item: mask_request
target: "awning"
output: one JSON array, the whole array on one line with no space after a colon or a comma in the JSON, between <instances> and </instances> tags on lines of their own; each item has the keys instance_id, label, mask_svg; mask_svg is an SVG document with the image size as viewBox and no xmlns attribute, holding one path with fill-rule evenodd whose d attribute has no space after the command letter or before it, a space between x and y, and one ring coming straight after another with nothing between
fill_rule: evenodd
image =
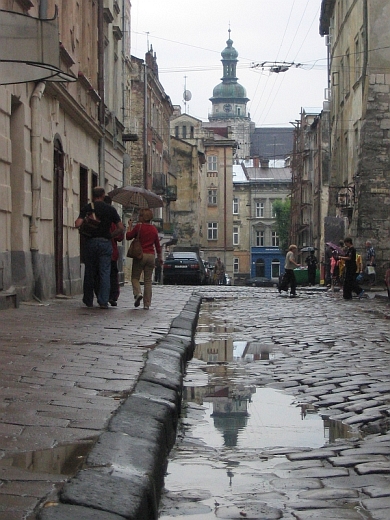
<instances>
[{"instance_id":1,"label":"awning","mask_svg":"<svg viewBox=\"0 0 390 520\"><path fill-rule=\"evenodd\" d=\"M64 72L60 68L60 50L57 12L56 8L55 18L51 19L39 19L15 12L0 10L0 84L2 85L44 80L62 82L76 81L77 78Z\"/></svg>"}]
</instances>

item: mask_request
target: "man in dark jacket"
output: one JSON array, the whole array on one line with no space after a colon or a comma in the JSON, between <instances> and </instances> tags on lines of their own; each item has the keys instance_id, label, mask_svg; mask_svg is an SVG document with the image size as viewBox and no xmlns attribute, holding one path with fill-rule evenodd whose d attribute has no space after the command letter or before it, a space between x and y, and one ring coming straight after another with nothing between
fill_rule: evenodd
<instances>
[{"instance_id":1,"label":"man in dark jacket","mask_svg":"<svg viewBox=\"0 0 390 520\"><path fill-rule=\"evenodd\" d=\"M346 248L344 254L339 256L339 258L345 260L345 269L343 289L343 298L347 300L352 299L352 293L355 292L359 298L362 298L364 294L364 290L358 285L356 278L357 263L356 265L356 250L353 246L352 238L344 238L344 243Z\"/></svg>"},{"instance_id":2,"label":"man in dark jacket","mask_svg":"<svg viewBox=\"0 0 390 520\"><path fill-rule=\"evenodd\" d=\"M96 229L91 232L90 236L86 237L85 244L85 268L83 290L84 291L83 302L87 307L93 307L95 280L99 278L99 291L97 297L98 305L103 309L107 309L109 300L112 247L112 239L124 233L124 226L115 208L109 205L104 202L105 192L104 188L100 187L95 187L92 192L93 204L89 203L82 208L78 217L75 222L75 227L79 229L88 214L94 213L96 217L100 222ZM111 232L111 226L113 222L116 226L115 231Z\"/></svg>"},{"instance_id":3,"label":"man in dark jacket","mask_svg":"<svg viewBox=\"0 0 390 520\"><path fill-rule=\"evenodd\" d=\"M308 278L309 286L314 286L316 283L316 273L318 261L315 255L314 254L314 250L310 250L310 254L306 257L305 262L307 264L308 272Z\"/></svg>"}]
</instances>

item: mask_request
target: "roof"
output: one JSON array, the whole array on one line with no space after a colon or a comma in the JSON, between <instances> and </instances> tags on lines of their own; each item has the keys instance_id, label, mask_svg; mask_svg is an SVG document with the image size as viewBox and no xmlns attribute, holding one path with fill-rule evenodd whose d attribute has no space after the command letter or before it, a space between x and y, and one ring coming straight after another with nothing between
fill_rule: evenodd
<instances>
[{"instance_id":1,"label":"roof","mask_svg":"<svg viewBox=\"0 0 390 520\"><path fill-rule=\"evenodd\" d=\"M272 159L283 159L293 151L293 135L294 129L287 127L274 127L264 128L255 128L251 136L251 156L257 156Z\"/></svg>"},{"instance_id":2,"label":"roof","mask_svg":"<svg viewBox=\"0 0 390 520\"><path fill-rule=\"evenodd\" d=\"M291 182L292 177L291 168L265 168L257 167L259 168L250 167L246 168L249 179L253 181L263 181L286 182Z\"/></svg>"},{"instance_id":3,"label":"roof","mask_svg":"<svg viewBox=\"0 0 390 520\"><path fill-rule=\"evenodd\" d=\"M243 163L233 165L233 183L248 183L252 181L259 182L273 182L290 183L292 178L291 169L286 167L267 168L248 166Z\"/></svg>"}]
</instances>

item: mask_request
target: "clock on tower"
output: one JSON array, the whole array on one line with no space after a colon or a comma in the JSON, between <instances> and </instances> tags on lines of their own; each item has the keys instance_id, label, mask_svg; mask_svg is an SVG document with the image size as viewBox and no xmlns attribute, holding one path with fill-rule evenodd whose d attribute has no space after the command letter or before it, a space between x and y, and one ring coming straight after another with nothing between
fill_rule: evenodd
<instances>
[{"instance_id":1,"label":"clock on tower","mask_svg":"<svg viewBox=\"0 0 390 520\"><path fill-rule=\"evenodd\" d=\"M223 110L227 113L231 112L232 110L232 105L229 103L227 103L223 105Z\"/></svg>"}]
</instances>

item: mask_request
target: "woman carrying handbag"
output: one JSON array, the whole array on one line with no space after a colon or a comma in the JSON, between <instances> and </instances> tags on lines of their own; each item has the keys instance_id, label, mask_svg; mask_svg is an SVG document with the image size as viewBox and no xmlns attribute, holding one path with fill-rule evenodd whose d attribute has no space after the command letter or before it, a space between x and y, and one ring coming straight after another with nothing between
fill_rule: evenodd
<instances>
[{"instance_id":1,"label":"woman carrying handbag","mask_svg":"<svg viewBox=\"0 0 390 520\"><path fill-rule=\"evenodd\" d=\"M144 303L144 309L148 310L151 304L152 296L152 277L155 266L155 257L157 252L158 261L162 264L162 252L159 238L157 228L150 223L153 217L152 210L148 209L141 209L139 213L139 221L133 229L131 228L132 224L132 220L128 220L128 226L126 234L126 240L131 240L138 237L142 248L142 258L133 258L131 280L134 298L134 306L139 307L142 299ZM140 281L141 273L144 273L144 293L142 296Z\"/></svg>"}]
</instances>

